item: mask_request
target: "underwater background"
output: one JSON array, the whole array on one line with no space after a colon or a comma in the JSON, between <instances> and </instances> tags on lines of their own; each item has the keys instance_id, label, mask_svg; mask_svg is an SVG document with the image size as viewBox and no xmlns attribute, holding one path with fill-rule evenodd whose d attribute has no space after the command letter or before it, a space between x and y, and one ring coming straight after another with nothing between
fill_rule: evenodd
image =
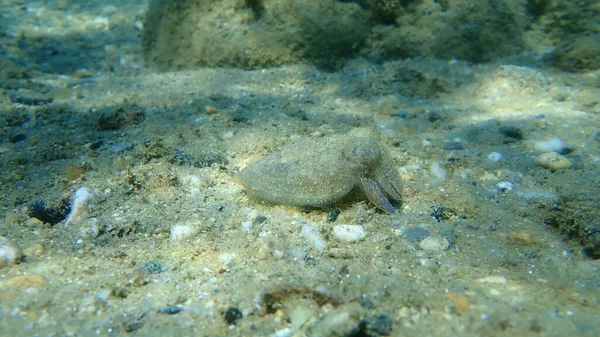
<instances>
[{"instance_id":1,"label":"underwater background","mask_svg":"<svg viewBox=\"0 0 600 337\"><path fill-rule=\"evenodd\" d=\"M3 0L0 4L0 331L1 336L539 336L600 336L600 1L522 0L492 1L442 0L251 0L49 1Z\"/></svg>"}]
</instances>

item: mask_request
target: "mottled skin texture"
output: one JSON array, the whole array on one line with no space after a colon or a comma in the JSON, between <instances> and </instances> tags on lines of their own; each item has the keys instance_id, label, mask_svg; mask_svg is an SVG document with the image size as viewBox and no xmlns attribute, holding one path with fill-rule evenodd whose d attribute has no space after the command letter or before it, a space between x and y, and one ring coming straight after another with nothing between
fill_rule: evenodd
<instances>
[{"instance_id":1,"label":"mottled skin texture","mask_svg":"<svg viewBox=\"0 0 600 337\"><path fill-rule=\"evenodd\" d=\"M355 191L361 191L378 208L388 213L394 213L395 209L389 201L401 201L401 180L385 150L370 136L355 132L344 135L339 135L309 140L292 145L270 154L244 168L240 173L240 178L250 198L259 201L271 204L288 205L306 208L329 208Z\"/></svg>"}]
</instances>

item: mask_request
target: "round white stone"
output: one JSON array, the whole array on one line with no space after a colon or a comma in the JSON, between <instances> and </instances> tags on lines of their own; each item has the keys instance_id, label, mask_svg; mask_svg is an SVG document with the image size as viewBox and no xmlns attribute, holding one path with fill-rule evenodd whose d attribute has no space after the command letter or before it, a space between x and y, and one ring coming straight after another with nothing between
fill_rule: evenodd
<instances>
[{"instance_id":1,"label":"round white stone","mask_svg":"<svg viewBox=\"0 0 600 337\"><path fill-rule=\"evenodd\" d=\"M356 242L361 240L366 237L366 233L362 225L336 225L333 229L333 234L335 238L339 241L344 242Z\"/></svg>"},{"instance_id":2,"label":"round white stone","mask_svg":"<svg viewBox=\"0 0 600 337\"><path fill-rule=\"evenodd\" d=\"M419 247L422 249L427 251L438 252L443 251L448 249L450 245L449 241L445 238L433 236L429 236L421 241L420 240Z\"/></svg>"},{"instance_id":3,"label":"round white stone","mask_svg":"<svg viewBox=\"0 0 600 337\"><path fill-rule=\"evenodd\" d=\"M196 226L189 224L178 224L172 226L170 230L170 238L173 243L178 243L197 234L199 230Z\"/></svg>"},{"instance_id":4,"label":"round white stone","mask_svg":"<svg viewBox=\"0 0 600 337\"><path fill-rule=\"evenodd\" d=\"M493 162L497 162L502 158L502 154L501 154L498 152L490 152L487 157L489 161Z\"/></svg>"}]
</instances>

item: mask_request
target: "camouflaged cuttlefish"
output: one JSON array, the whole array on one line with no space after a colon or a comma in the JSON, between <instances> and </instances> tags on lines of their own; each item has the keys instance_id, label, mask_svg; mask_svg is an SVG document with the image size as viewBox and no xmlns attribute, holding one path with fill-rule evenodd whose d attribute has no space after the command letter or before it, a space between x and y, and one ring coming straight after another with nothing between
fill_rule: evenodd
<instances>
[{"instance_id":1,"label":"camouflaged cuttlefish","mask_svg":"<svg viewBox=\"0 0 600 337\"><path fill-rule=\"evenodd\" d=\"M348 197L361 192L378 208L388 213L394 213L395 209L390 201L397 203L401 198L401 180L387 152L370 136L359 130L346 134L307 140L287 147L263 157L245 168L239 173L239 177L251 199L271 204L296 206L303 208L328 208Z\"/></svg>"}]
</instances>

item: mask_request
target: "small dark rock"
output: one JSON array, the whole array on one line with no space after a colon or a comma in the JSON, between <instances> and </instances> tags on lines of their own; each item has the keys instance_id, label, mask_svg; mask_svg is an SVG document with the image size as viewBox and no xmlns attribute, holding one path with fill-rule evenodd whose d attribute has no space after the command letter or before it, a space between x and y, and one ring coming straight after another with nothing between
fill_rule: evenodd
<instances>
[{"instance_id":1,"label":"small dark rock","mask_svg":"<svg viewBox=\"0 0 600 337\"><path fill-rule=\"evenodd\" d=\"M9 137L9 142L14 143L20 142L25 140L27 138L25 134L20 133Z\"/></svg>"},{"instance_id":2,"label":"small dark rock","mask_svg":"<svg viewBox=\"0 0 600 337\"><path fill-rule=\"evenodd\" d=\"M180 306L172 305L173 306L168 306L167 308L159 310L158 312L170 315L178 314L180 312L184 310L184 308Z\"/></svg>"},{"instance_id":3,"label":"small dark rock","mask_svg":"<svg viewBox=\"0 0 600 337\"><path fill-rule=\"evenodd\" d=\"M393 321L391 317L385 314L381 314L372 321L367 324L367 329L370 335L386 336L390 335L393 329Z\"/></svg>"},{"instance_id":4,"label":"small dark rock","mask_svg":"<svg viewBox=\"0 0 600 337\"><path fill-rule=\"evenodd\" d=\"M224 317L227 324L232 325L237 324L237 321L243 318L243 314L242 313L239 309L232 307L231 307L226 311L224 313Z\"/></svg>"},{"instance_id":5,"label":"small dark rock","mask_svg":"<svg viewBox=\"0 0 600 337\"><path fill-rule=\"evenodd\" d=\"M14 94L9 95L9 97L13 103L15 103L32 106L36 106L48 104L53 102L54 100L53 98L39 97L27 97L16 93Z\"/></svg>"},{"instance_id":6,"label":"small dark rock","mask_svg":"<svg viewBox=\"0 0 600 337\"><path fill-rule=\"evenodd\" d=\"M127 332L132 332L138 330L143 326L144 322L143 321L133 320L135 321L125 322L123 325L124 331Z\"/></svg>"},{"instance_id":7,"label":"small dark rock","mask_svg":"<svg viewBox=\"0 0 600 337\"><path fill-rule=\"evenodd\" d=\"M339 209L333 209L328 215L326 221L329 222L334 222L338 219L337 218L341 212Z\"/></svg>"},{"instance_id":8,"label":"small dark rock","mask_svg":"<svg viewBox=\"0 0 600 337\"><path fill-rule=\"evenodd\" d=\"M49 224L54 225L65 219L71 210L70 206L67 201L63 200L49 204L41 200L33 200L28 206L28 215L46 223L51 223Z\"/></svg>"},{"instance_id":9,"label":"small dark rock","mask_svg":"<svg viewBox=\"0 0 600 337\"><path fill-rule=\"evenodd\" d=\"M407 241L412 242L417 242L421 241L427 237L431 234L425 229L421 227L409 227L404 233L404 237Z\"/></svg>"},{"instance_id":10,"label":"small dark rock","mask_svg":"<svg viewBox=\"0 0 600 337\"><path fill-rule=\"evenodd\" d=\"M363 298L360 303L360 306L366 309L372 309L374 306L373 302L370 300L366 298Z\"/></svg>"},{"instance_id":11,"label":"small dark rock","mask_svg":"<svg viewBox=\"0 0 600 337\"><path fill-rule=\"evenodd\" d=\"M257 217L253 219L253 223L256 224L260 224L266 221L267 219L267 217L260 215L258 216Z\"/></svg>"},{"instance_id":12,"label":"small dark rock","mask_svg":"<svg viewBox=\"0 0 600 337\"><path fill-rule=\"evenodd\" d=\"M443 220L447 220L451 217L452 213L448 211L444 205L440 204L436 204L431 207L431 211L430 215L438 222L445 221Z\"/></svg>"},{"instance_id":13,"label":"small dark rock","mask_svg":"<svg viewBox=\"0 0 600 337\"><path fill-rule=\"evenodd\" d=\"M192 166L196 163L196 159L191 154L184 152L184 151L177 148L173 148L173 154L169 161L174 164L176 164L182 166Z\"/></svg>"},{"instance_id":14,"label":"small dark rock","mask_svg":"<svg viewBox=\"0 0 600 337\"><path fill-rule=\"evenodd\" d=\"M212 148L206 148L201 151L198 155L197 160L193 166L200 168L209 167L214 164L218 164L224 166L228 164L229 162L226 155L222 151Z\"/></svg>"},{"instance_id":15,"label":"small dark rock","mask_svg":"<svg viewBox=\"0 0 600 337\"><path fill-rule=\"evenodd\" d=\"M144 264L144 269L150 274L159 274L163 272L163 267L161 263L152 259Z\"/></svg>"},{"instance_id":16,"label":"small dark rock","mask_svg":"<svg viewBox=\"0 0 600 337\"><path fill-rule=\"evenodd\" d=\"M442 116L437 112L430 112L428 115L428 121L433 123L434 122L438 121L442 119Z\"/></svg>"},{"instance_id":17,"label":"small dark rock","mask_svg":"<svg viewBox=\"0 0 600 337\"><path fill-rule=\"evenodd\" d=\"M574 148L569 147L565 147L561 149L559 149L561 150L557 152L561 155L567 155L571 154L574 150Z\"/></svg>"},{"instance_id":18,"label":"small dark rock","mask_svg":"<svg viewBox=\"0 0 600 337\"><path fill-rule=\"evenodd\" d=\"M124 126L138 124L142 122L145 116L145 112L143 108L133 104L125 103L127 104L122 105L111 111L102 113L97 122L97 129L101 131L112 130L117 130Z\"/></svg>"},{"instance_id":19,"label":"small dark rock","mask_svg":"<svg viewBox=\"0 0 600 337\"><path fill-rule=\"evenodd\" d=\"M444 150L463 150L463 146L462 143L453 141L454 142L446 142L444 146Z\"/></svg>"},{"instance_id":20,"label":"small dark rock","mask_svg":"<svg viewBox=\"0 0 600 337\"><path fill-rule=\"evenodd\" d=\"M87 145L90 150L94 150L94 151L100 148L104 143L104 141L102 140L100 140L93 142Z\"/></svg>"},{"instance_id":21,"label":"small dark rock","mask_svg":"<svg viewBox=\"0 0 600 337\"><path fill-rule=\"evenodd\" d=\"M523 138L523 132L520 128L513 126L504 126L499 128L499 132L503 134L506 138L507 137L513 138L517 140L522 140Z\"/></svg>"}]
</instances>

